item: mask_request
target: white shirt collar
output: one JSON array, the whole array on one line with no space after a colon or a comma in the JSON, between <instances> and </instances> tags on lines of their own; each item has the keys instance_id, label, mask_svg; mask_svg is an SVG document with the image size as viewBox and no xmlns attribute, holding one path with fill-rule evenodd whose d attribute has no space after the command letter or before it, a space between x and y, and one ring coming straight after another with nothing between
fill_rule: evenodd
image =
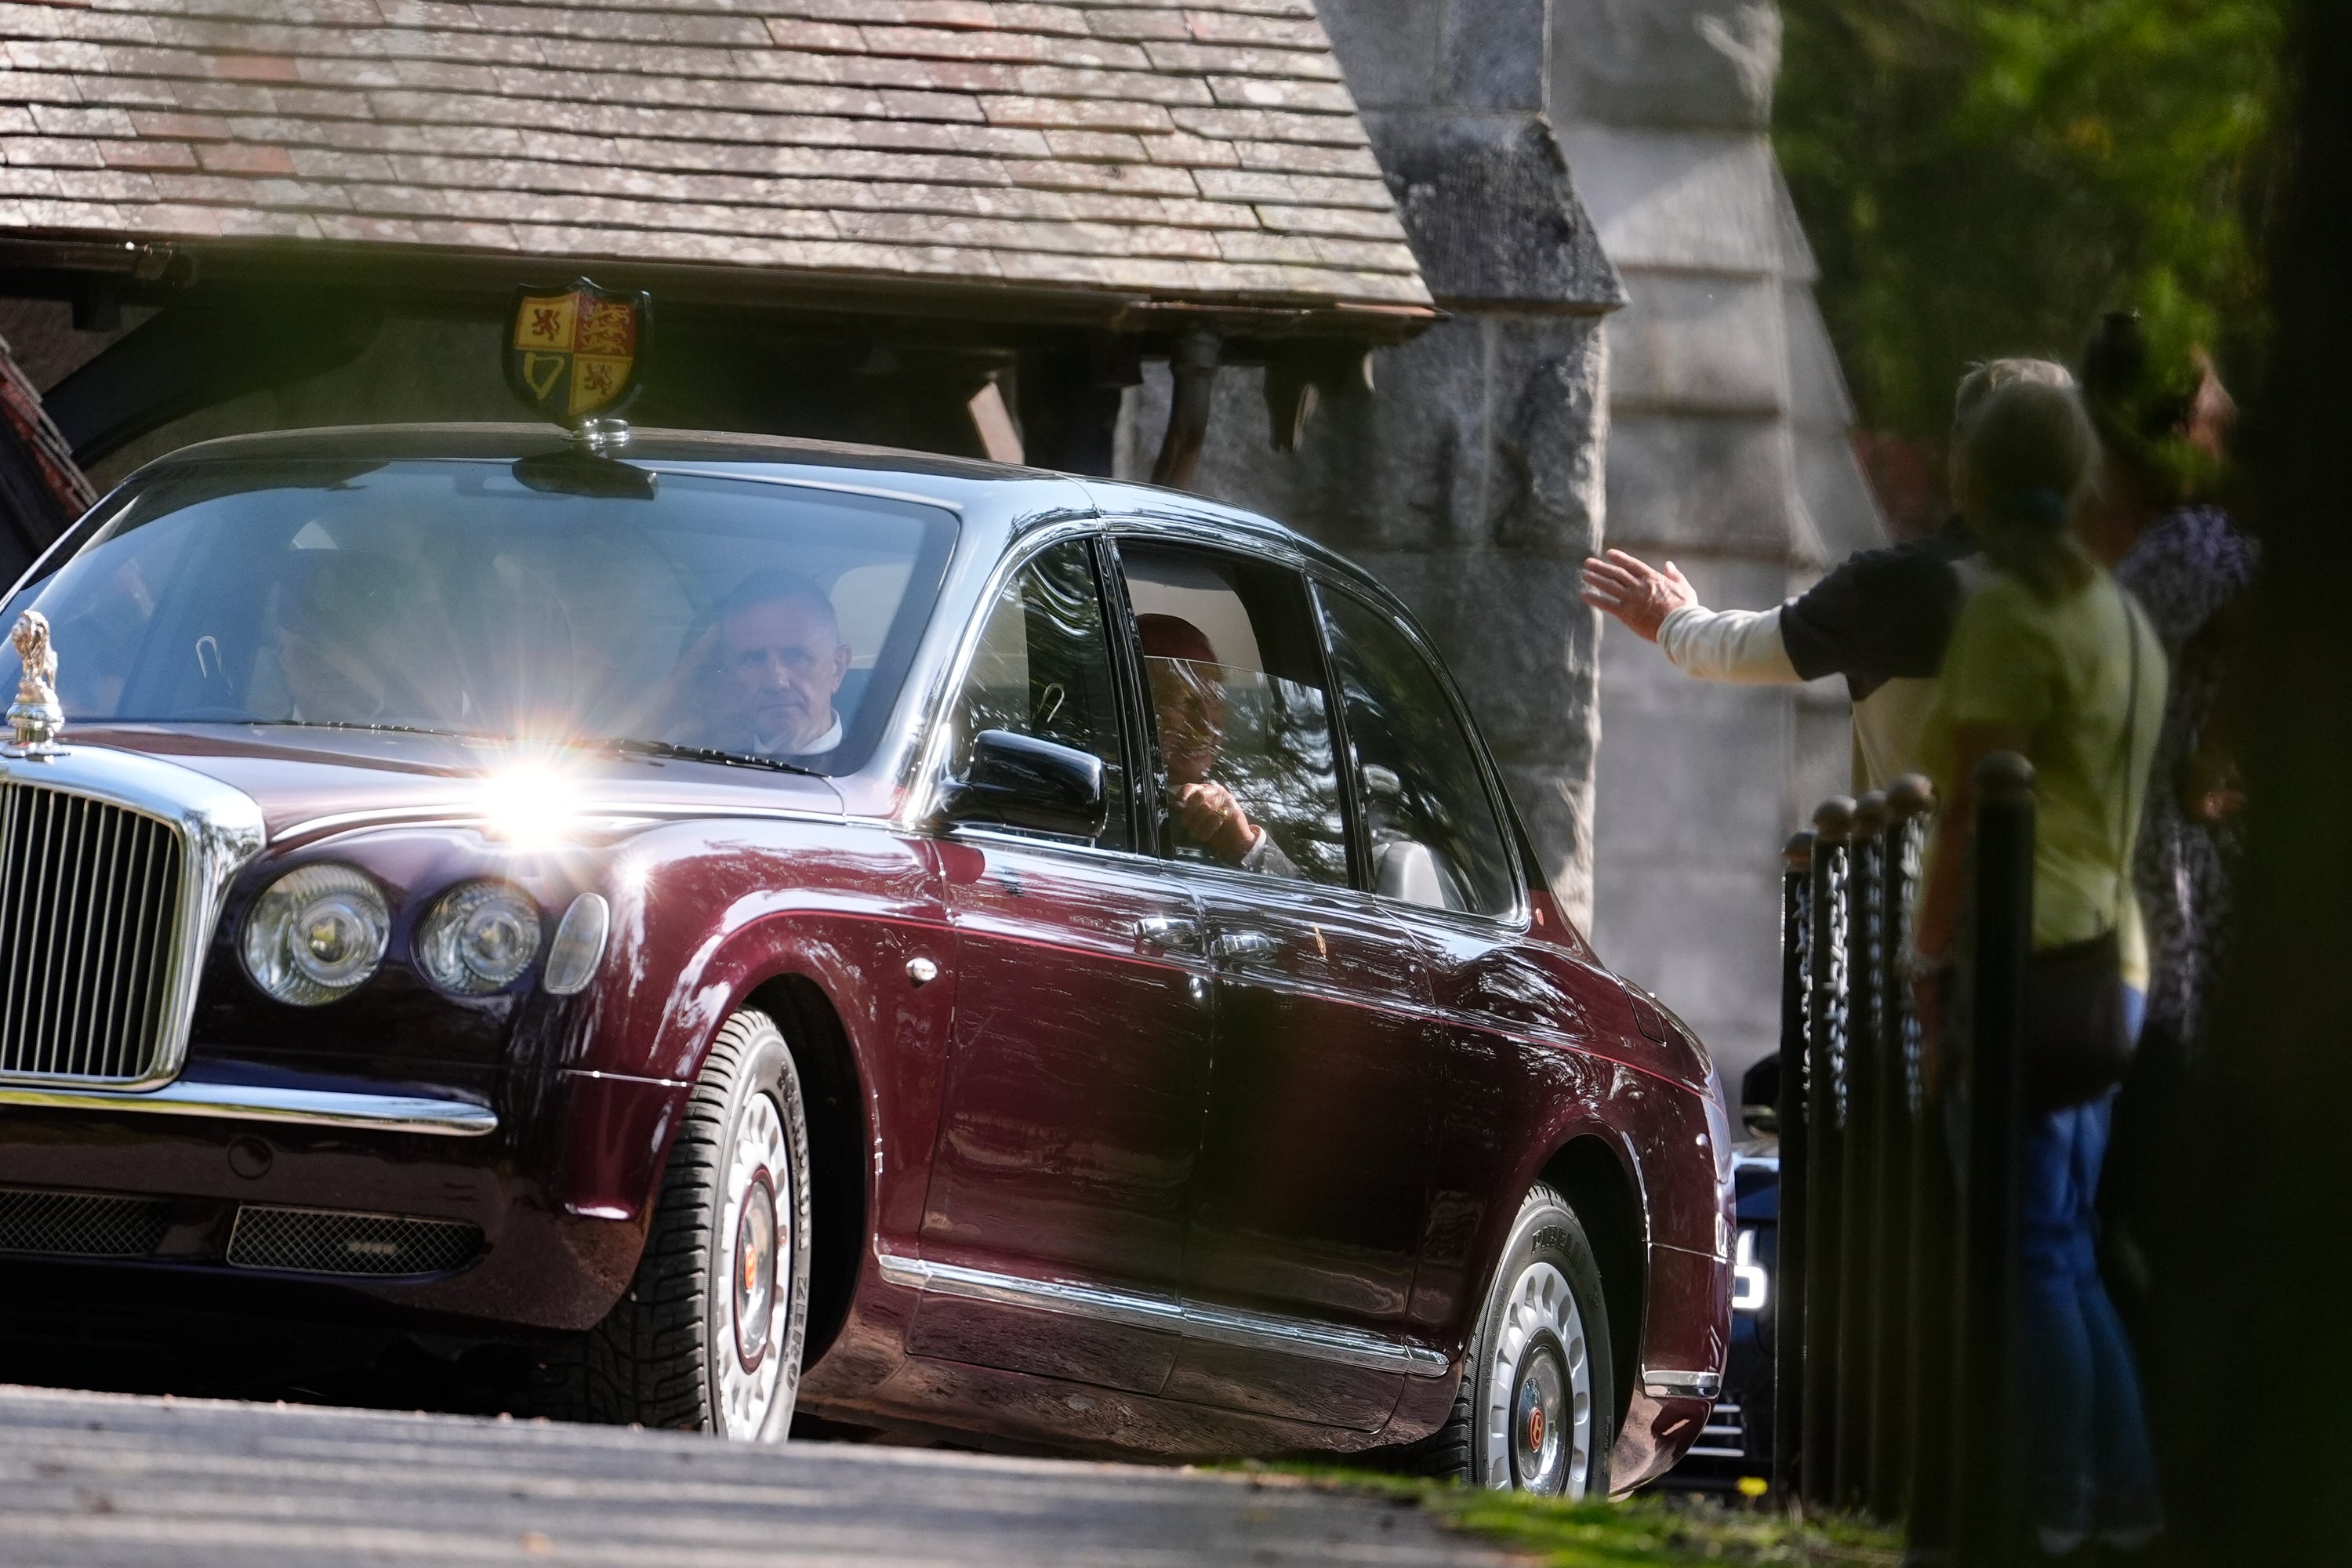
<instances>
[{"instance_id":1,"label":"white shirt collar","mask_svg":"<svg viewBox=\"0 0 2352 1568\"><path fill-rule=\"evenodd\" d=\"M754 754L761 756L812 756L828 752L840 745L844 738L845 725L838 713L834 711L830 727L817 742L807 746L789 747L776 743L765 737L755 737Z\"/></svg>"}]
</instances>

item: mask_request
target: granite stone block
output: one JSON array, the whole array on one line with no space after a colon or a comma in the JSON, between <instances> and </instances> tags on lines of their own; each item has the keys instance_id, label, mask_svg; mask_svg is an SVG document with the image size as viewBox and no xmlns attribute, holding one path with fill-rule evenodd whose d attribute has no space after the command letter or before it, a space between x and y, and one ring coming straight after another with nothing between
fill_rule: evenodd
<instances>
[{"instance_id":1,"label":"granite stone block","mask_svg":"<svg viewBox=\"0 0 2352 1568\"><path fill-rule=\"evenodd\" d=\"M1444 0L1319 0L1318 10L1360 110L1428 108L1439 102L1440 61L1445 15Z\"/></svg>"},{"instance_id":2,"label":"granite stone block","mask_svg":"<svg viewBox=\"0 0 2352 1568\"><path fill-rule=\"evenodd\" d=\"M1438 87L1446 106L1477 110L1541 112L1545 107L1548 16L1554 0L1475 0L1475 4L1455 4L1446 7Z\"/></svg>"},{"instance_id":3,"label":"granite stone block","mask_svg":"<svg viewBox=\"0 0 2352 1568\"><path fill-rule=\"evenodd\" d=\"M1608 472L1609 542L1631 549L1685 550L1700 547L1766 560L1786 560L1794 526L1795 477L1790 438L1786 424L1769 416L1625 413L1612 416Z\"/></svg>"},{"instance_id":4,"label":"granite stone block","mask_svg":"<svg viewBox=\"0 0 2352 1568\"><path fill-rule=\"evenodd\" d=\"M1581 203L1560 145L1541 119L1384 112L1365 114L1365 124L1433 295L1451 304L1547 304L1607 310L1622 302L1622 286Z\"/></svg>"},{"instance_id":5,"label":"granite stone block","mask_svg":"<svg viewBox=\"0 0 2352 1568\"><path fill-rule=\"evenodd\" d=\"M1767 0L1553 0L1554 45L1550 61L1552 108L1558 117L1648 126L1674 123L1740 130L1763 130L1769 124L1772 87L1780 63L1781 26L1777 7Z\"/></svg>"},{"instance_id":6,"label":"granite stone block","mask_svg":"<svg viewBox=\"0 0 2352 1568\"><path fill-rule=\"evenodd\" d=\"M1622 268L1664 268L1765 275L1778 272L1784 247L1770 145L1762 133L1614 127L1585 121L1562 122L1559 134L1580 196L1608 255Z\"/></svg>"},{"instance_id":7,"label":"granite stone block","mask_svg":"<svg viewBox=\"0 0 2352 1568\"><path fill-rule=\"evenodd\" d=\"M1774 415L1790 399L1790 363L1783 324L1784 291L1771 282L1747 276L1641 271L1626 277L1628 305L1609 321L1611 402L1617 410L1699 410L1715 413Z\"/></svg>"}]
</instances>

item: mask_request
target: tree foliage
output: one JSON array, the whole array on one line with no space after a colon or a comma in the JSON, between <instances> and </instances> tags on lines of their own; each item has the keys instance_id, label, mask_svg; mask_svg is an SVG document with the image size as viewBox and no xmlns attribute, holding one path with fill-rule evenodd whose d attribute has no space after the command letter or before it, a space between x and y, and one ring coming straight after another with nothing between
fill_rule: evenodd
<instances>
[{"instance_id":1,"label":"tree foliage","mask_svg":"<svg viewBox=\"0 0 2352 1568\"><path fill-rule=\"evenodd\" d=\"M2259 235L2273 180L2271 131L2278 109L2284 0L1782 0L1786 47L1775 112L1778 153L1822 268L1819 296L1867 428L1933 439L1948 420L1950 391L1967 363L2003 353L2035 353L2073 360L2100 310L2137 308L2157 338L2210 346L2229 374L2246 375L2263 338Z\"/></svg>"}]
</instances>

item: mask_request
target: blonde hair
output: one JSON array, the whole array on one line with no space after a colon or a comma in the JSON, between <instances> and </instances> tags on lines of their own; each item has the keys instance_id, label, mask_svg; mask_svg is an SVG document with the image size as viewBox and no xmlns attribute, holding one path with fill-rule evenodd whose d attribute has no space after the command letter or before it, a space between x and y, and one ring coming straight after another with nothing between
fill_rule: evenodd
<instances>
[{"instance_id":1,"label":"blonde hair","mask_svg":"<svg viewBox=\"0 0 2352 1568\"><path fill-rule=\"evenodd\" d=\"M2080 589L2094 575L2094 562L2071 528L2075 509L2094 478L2100 448L2095 430L2070 379L2064 385L2040 379L2017 379L1991 387L1970 412L1958 440L1961 498L1969 526L1992 563L2047 601Z\"/></svg>"}]
</instances>

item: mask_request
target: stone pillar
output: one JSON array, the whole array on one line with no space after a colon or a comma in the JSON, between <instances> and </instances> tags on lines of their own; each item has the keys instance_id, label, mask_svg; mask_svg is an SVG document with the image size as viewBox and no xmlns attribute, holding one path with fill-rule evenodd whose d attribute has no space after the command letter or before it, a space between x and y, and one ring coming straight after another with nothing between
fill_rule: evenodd
<instances>
[{"instance_id":1,"label":"stone pillar","mask_svg":"<svg viewBox=\"0 0 2352 1568\"><path fill-rule=\"evenodd\" d=\"M1450 317L1413 341L1374 356L1374 390L1326 399L1294 455L1272 449L1260 371L1231 368L1223 374L1193 489L1285 521L1364 564L1414 608L1466 690L1558 891L1580 923L1591 911L1597 626L1576 595L1577 566L1601 536L1607 353L1601 324L1622 299L1544 114L1549 0L1321 0L1319 7L1431 290ZM1118 471L1146 478L1168 406L1166 367L1151 365L1131 405Z\"/></svg>"},{"instance_id":2,"label":"stone pillar","mask_svg":"<svg viewBox=\"0 0 2352 1568\"><path fill-rule=\"evenodd\" d=\"M1577 184L1630 299L1611 324L1609 542L1654 561L1672 556L1710 606L1767 608L1852 551L1883 542L1882 523L1846 441L1851 408L1811 293L1813 263L1780 180L1767 132L1780 38L1778 9L1757 0L1554 0L1550 102ZM1780 846L1823 796L1847 788L1847 709L1843 688L1708 687L1682 677L1654 647L1613 626L1601 641L1600 713L1608 741L1598 767L1595 939L1612 963L1664 995L1710 1043L1734 1091L1740 1070L1774 1045L1778 986L1778 872Z\"/></svg>"}]
</instances>

